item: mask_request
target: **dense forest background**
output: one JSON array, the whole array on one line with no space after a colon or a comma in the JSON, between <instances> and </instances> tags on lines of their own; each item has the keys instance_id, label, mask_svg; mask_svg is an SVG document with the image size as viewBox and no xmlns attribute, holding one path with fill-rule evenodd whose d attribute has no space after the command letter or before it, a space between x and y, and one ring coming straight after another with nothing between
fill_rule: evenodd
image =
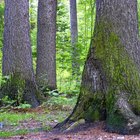
<instances>
[{"instance_id":1,"label":"dense forest background","mask_svg":"<svg viewBox=\"0 0 140 140\"><path fill-rule=\"evenodd\" d=\"M80 66L80 73L77 78L77 75L72 75L72 66L71 47L70 26L70 14L69 1L65 0L58 0L57 15L57 26L56 47L57 53L56 51L57 75L57 83L58 91L62 93L73 93L78 94L81 80L81 76L83 68L87 54L89 48L90 42L94 27L93 25L95 20L95 6L91 3L94 3L94 0L78 0L77 3L77 8L78 28L78 45L77 50L79 54L80 58L79 56L78 62ZM30 30L31 40L32 50L33 62L34 70L36 67L36 61L37 53L36 55L37 35L37 6L38 2L35 0L30 0L30 20L31 32ZM4 19L4 2L1 1L0 6L0 47L2 51L3 44L3 39ZM0 53L0 78L2 81L2 52L1 50ZM138 11L140 8L140 0L138 0ZM140 18L140 12L138 12L139 20ZM140 19L139 21L139 27L140 25Z\"/></svg>"},{"instance_id":2,"label":"dense forest background","mask_svg":"<svg viewBox=\"0 0 140 140\"><path fill-rule=\"evenodd\" d=\"M57 14L57 33L56 40L57 38L56 44L56 48L57 52L56 53L57 73L57 81L58 91L62 93L73 93L77 94L79 91L81 76L82 71L89 47L90 41L94 26L93 26L95 15L95 8L92 3L93 3L93 0L85 0L87 1L81 0L77 1L77 7L78 27L78 52L80 57L81 58L77 60L80 65L80 73L77 78L77 76L72 75L71 53L71 47L70 26L69 2L66 0L60 0L58 1ZM30 0L30 22L31 32L30 30L31 40L32 50L33 62L34 70L36 67L36 57L37 31L37 3L39 3L35 0ZM3 43L4 13L4 4L2 1L0 4L0 47L2 51L2 49ZM2 71L1 73L2 67L2 52L1 50L0 52L0 79L2 79Z\"/></svg>"},{"instance_id":3,"label":"dense forest background","mask_svg":"<svg viewBox=\"0 0 140 140\"><path fill-rule=\"evenodd\" d=\"M64 126L71 125L71 120L80 123L90 122L98 120L106 120L107 123L112 125L112 122L115 122L115 131L111 130L113 127L107 128L113 132L118 132L118 127L120 124L120 132L122 132L132 118L134 119L134 130L135 132L135 121L138 122L138 127L136 124L136 128L140 128L139 113L139 80L138 71L134 67L133 61L129 61L129 58L123 49L113 48L121 42L112 32L110 27L106 26L100 27L95 26L96 30L101 31L101 37L105 38L105 40L102 39L98 33L96 38L93 33L95 23L99 22L97 17L95 21L95 16L99 16L101 18L99 13L102 12L110 15L112 21L113 17L110 13L106 13L100 9L100 11L96 10L95 0L77 0L77 4L78 34L76 45L76 49L74 50L72 45L71 27L70 4L68 0L57 0L56 41L56 70L57 88L50 89L46 86L48 85L42 86L35 82L35 85L31 86L31 89L35 89L34 92L40 95L37 101L40 99L43 104L34 110L33 111L29 102L19 100L24 96L20 95L30 90L22 90L28 86L28 81L20 79L17 75L13 78L16 82L14 83L17 87L17 94L14 89L12 93L8 85L12 86L7 81L13 80L11 75L2 76L2 65L3 53L4 44L10 37L7 40L3 38L4 26L4 8L5 6L3 0L0 0L0 87L6 94L0 93L0 95L3 95L0 100L0 104L6 105L0 110L5 116L1 114L0 125L5 130L3 123L11 124L12 121L9 119L12 115L7 111L25 111L24 114L27 111L32 111L36 113L42 113L41 115L35 114L30 114L29 119L33 115L38 119L39 115L42 122L48 121L51 118L52 123L58 124L58 128ZM32 51L33 67L35 74L32 80L38 82L36 68L37 70L38 48L38 31L37 27L38 17L38 1L34 0L29 0L30 35ZM92 51L93 47L100 46L100 40L102 45L106 47L106 43L112 43L112 51L109 47L106 54L106 50L102 50ZM126 1L123 3L117 3L118 5L117 10L122 10L121 17L123 22L122 16L125 12L125 10L120 8L119 5L124 4L128 10L126 13L129 14L129 10L134 8L132 5L127 5ZM129 15L136 17L137 14L139 21L139 32L140 30L140 0L136 0L138 1L138 12L132 13ZM119 50L118 56L113 62L114 66L110 65L107 60L113 60L112 56L115 57L115 53L113 50ZM127 71L125 66L130 66L130 68L126 79L123 79L122 73ZM99 61L93 56L97 53L97 58L104 54L100 61L104 69L101 70ZM127 97L124 92L124 91L131 95L132 90L132 97L128 105ZM13 93L19 96L15 99L20 102L9 99ZM108 1L98 1L106 8L110 6L106 5ZM134 34L129 32L129 27L125 26L127 36ZM120 35L122 31L122 26L116 28L115 32L120 31L118 34ZM138 104L134 110L128 107L132 100L132 106ZM74 70L73 63L78 64L78 70ZM64 119L69 114L73 107L74 108L71 115L65 120ZM103 75L101 76L102 72L106 73L106 79L102 79ZM97 44L97 46L92 46L92 38ZM132 41L126 39L124 45L127 51L127 41ZM111 72L118 76L112 78L110 75ZM108 80L111 86L106 86L106 80ZM123 90L119 94L117 88L121 89L123 86ZM10 96L5 96L8 92L8 90L11 92ZM53 117L48 115L52 110ZM21 118L17 115L13 120ZM125 81L129 84L125 88ZM128 123L124 124L124 123L128 118ZM111 2L111 7L115 3ZM120 22L115 22L117 26ZM125 36L121 36L122 39L126 37ZM99 92L97 87L101 88ZM109 33L109 37L105 34ZM92 93L96 93L91 97ZM117 94L121 96L113 96ZM62 115L65 111L66 115ZM46 127L46 123L42 125ZM130 1L135 3L137 1ZM24 70L23 76L26 72ZM106 61L104 66L104 60ZM110 93L105 95L104 93ZM59 118L53 118L54 116ZM51 126L52 129L55 126ZM8 3L10 8L10 3ZM76 52L73 56L75 50ZM135 6L135 10L137 10ZM108 20L104 19L108 22Z\"/></svg>"}]
</instances>

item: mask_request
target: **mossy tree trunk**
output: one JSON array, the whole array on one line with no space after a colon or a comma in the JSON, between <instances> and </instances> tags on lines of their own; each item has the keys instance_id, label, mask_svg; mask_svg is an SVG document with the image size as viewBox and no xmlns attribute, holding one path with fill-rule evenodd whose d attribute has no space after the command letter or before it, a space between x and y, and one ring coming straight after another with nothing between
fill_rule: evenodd
<instances>
[{"instance_id":1,"label":"mossy tree trunk","mask_svg":"<svg viewBox=\"0 0 140 140\"><path fill-rule=\"evenodd\" d=\"M97 120L106 120L106 127L108 131L128 134L139 133L140 131L140 45L138 37L138 30L137 7L137 0L105 0L96 0L96 20L93 37L91 41L91 44L88 56L84 68L81 86L80 94L76 105L71 115L63 122L57 125L57 127L65 127L73 122L83 118L86 121L93 122Z\"/></svg>"},{"instance_id":2,"label":"mossy tree trunk","mask_svg":"<svg viewBox=\"0 0 140 140\"><path fill-rule=\"evenodd\" d=\"M27 0L22 0L18 1L14 0L5 0L5 5L4 26L4 40L3 55L3 59L2 68L3 76L11 76L11 77L7 84L5 85L6 87L1 89L5 89L4 93L9 92L9 96L11 97L18 98L15 96L19 96L19 94L22 94L23 100L30 104L34 107L38 106L39 104L36 94L38 91L36 85L35 78L33 70L32 61L32 54L30 42L30 38L29 31L30 33L29 16L29 1Z\"/></svg>"}]
</instances>

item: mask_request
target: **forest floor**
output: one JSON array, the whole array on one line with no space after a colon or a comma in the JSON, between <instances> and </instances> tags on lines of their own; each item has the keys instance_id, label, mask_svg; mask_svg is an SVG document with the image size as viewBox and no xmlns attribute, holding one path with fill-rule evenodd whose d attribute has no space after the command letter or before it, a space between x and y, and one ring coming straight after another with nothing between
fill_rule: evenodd
<instances>
[{"instance_id":1,"label":"forest floor","mask_svg":"<svg viewBox=\"0 0 140 140\"><path fill-rule=\"evenodd\" d=\"M12 136L14 137L6 138L5 140L140 140L140 135L120 135L118 134L105 132L105 130L103 128L103 123L99 123L95 124L90 124L90 126L85 125L81 126L81 129L70 132L65 133L61 133L58 131L44 131L35 133L31 133L24 135ZM4 139L0 139L0 140L4 140Z\"/></svg>"},{"instance_id":2,"label":"forest floor","mask_svg":"<svg viewBox=\"0 0 140 140\"><path fill-rule=\"evenodd\" d=\"M47 105L47 109L43 107L40 107L36 109L23 109L15 108L11 109L8 113L12 113L17 114L20 118L22 113L24 114L28 113L35 114L28 117L30 118L20 120L17 124L13 123L12 124L8 123L3 126L0 130L0 140L140 140L140 134L138 135L121 135L114 133L109 133L105 131L104 126L104 122L99 122L87 124L82 124L76 127L70 131L64 132L63 133L58 130L54 130L53 127L59 122L60 122L66 118L71 111L73 107L74 106L66 106L66 105L60 108L54 108L54 107L50 109L49 110ZM12 117L16 120L16 117L10 116L10 118L7 118L7 121L11 119ZM11 120L12 123L15 120Z\"/></svg>"}]
</instances>

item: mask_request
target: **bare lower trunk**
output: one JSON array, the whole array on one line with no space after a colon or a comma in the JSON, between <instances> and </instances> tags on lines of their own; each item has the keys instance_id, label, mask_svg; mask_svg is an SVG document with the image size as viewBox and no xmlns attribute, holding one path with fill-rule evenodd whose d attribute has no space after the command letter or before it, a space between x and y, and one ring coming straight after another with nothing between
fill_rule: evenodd
<instances>
[{"instance_id":1,"label":"bare lower trunk","mask_svg":"<svg viewBox=\"0 0 140 140\"><path fill-rule=\"evenodd\" d=\"M80 94L76 105L74 109L72 114L62 123L57 126L66 126L64 123L71 124L71 121L76 121L83 118L87 121L106 120L106 127L108 131L129 134L140 133L140 103L139 105L140 97L140 75L139 77L140 69L140 44L138 38L138 31L137 8L137 2L134 0L129 0L127 1L123 0L119 1L113 0L109 0L105 1L101 0L96 0L96 22L93 39L92 37L90 50L88 55L83 74Z\"/></svg>"},{"instance_id":2,"label":"bare lower trunk","mask_svg":"<svg viewBox=\"0 0 140 140\"><path fill-rule=\"evenodd\" d=\"M76 0L70 0L70 24L71 36L71 40L72 54L71 53L72 61L72 74L78 76L79 70L79 65L78 61L79 57L78 53L79 55L78 48L78 30L77 15L77 7Z\"/></svg>"},{"instance_id":3,"label":"bare lower trunk","mask_svg":"<svg viewBox=\"0 0 140 140\"><path fill-rule=\"evenodd\" d=\"M16 88L18 83L19 85L23 82L25 84L24 87L26 91L25 93L24 91L24 95L27 100L26 101L31 104L34 107L38 106L39 104L36 98L36 85L35 80L32 63L32 55L30 41L30 37L29 33L30 29L29 22L29 4L28 0L21 0L17 2L16 0L5 0L5 7L4 34L4 38L3 57L3 62L2 66L3 76L7 76L8 75L12 76L15 80L14 79L10 82L16 81L17 82L15 86ZM32 89L32 85L30 88L30 84L27 84L29 80L34 86L34 89ZM19 79L16 79L17 75ZM11 94L15 94L14 92Z\"/></svg>"},{"instance_id":4,"label":"bare lower trunk","mask_svg":"<svg viewBox=\"0 0 140 140\"><path fill-rule=\"evenodd\" d=\"M55 89L57 88L56 83L56 12L57 0L39 0L38 7L38 24L37 43L37 63L36 76L38 85L41 86L47 87L51 89Z\"/></svg>"}]
</instances>

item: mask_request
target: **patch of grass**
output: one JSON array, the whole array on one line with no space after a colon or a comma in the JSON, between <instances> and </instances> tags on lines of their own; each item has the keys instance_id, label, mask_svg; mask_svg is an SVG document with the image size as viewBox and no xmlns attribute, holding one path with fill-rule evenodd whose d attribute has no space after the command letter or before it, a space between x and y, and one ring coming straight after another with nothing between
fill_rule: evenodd
<instances>
[{"instance_id":1,"label":"patch of grass","mask_svg":"<svg viewBox=\"0 0 140 140\"><path fill-rule=\"evenodd\" d=\"M29 119L34 117L34 116L33 112L32 114L30 113L15 113L3 112L2 114L1 112L0 118L0 122L3 122L5 126L6 125L18 125L20 121Z\"/></svg>"},{"instance_id":2,"label":"patch of grass","mask_svg":"<svg viewBox=\"0 0 140 140\"><path fill-rule=\"evenodd\" d=\"M30 130L25 129L21 129L19 130L14 131L10 131L4 132L6 131L0 131L0 138L4 138L13 136L18 135L24 135L30 132L28 131Z\"/></svg>"},{"instance_id":3,"label":"patch of grass","mask_svg":"<svg viewBox=\"0 0 140 140\"><path fill-rule=\"evenodd\" d=\"M53 96L42 106L42 110L41 107L38 113L37 110L39 109L32 109L32 112L27 113L29 112L24 113L18 112L17 111L23 110L23 108L18 108L18 110L15 110L16 112L13 112L14 110L12 112L8 109L7 111L5 109L5 112L1 112L0 117L0 123L4 124L4 128L0 128L0 137L4 138L13 136L18 135L22 135L33 132L35 133L41 131L48 131L52 129L54 125L55 125L60 122L61 122L67 117L71 110L74 106L76 102L76 96L71 97L73 98L68 98L64 95L60 95L58 96ZM53 109L49 109L49 105L53 107L55 108ZM64 107L68 108L69 109L64 109ZM9 113L8 111L9 110Z\"/></svg>"},{"instance_id":4,"label":"patch of grass","mask_svg":"<svg viewBox=\"0 0 140 140\"><path fill-rule=\"evenodd\" d=\"M34 118L35 116L35 114L33 113L22 113L12 112L14 113L10 112L2 112L0 115L0 122L3 123L4 127L0 129L0 137L4 137L4 138L12 136L19 135L27 134L29 131L26 129L24 129L18 128L20 123L20 121L29 120L30 118Z\"/></svg>"},{"instance_id":5,"label":"patch of grass","mask_svg":"<svg viewBox=\"0 0 140 140\"><path fill-rule=\"evenodd\" d=\"M31 129L22 129L16 130L18 129L7 131L0 131L0 138L7 138L12 136L21 135L25 135L29 133L33 133L31 132L36 133L42 131L48 131L52 129L52 127L50 126L43 126L43 127Z\"/></svg>"},{"instance_id":6,"label":"patch of grass","mask_svg":"<svg viewBox=\"0 0 140 140\"><path fill-rule=\"evenodd\" d=\"M8 128L0 129L0 138L5 138L17 135L22 135L27 134L33 132L35 133L41 131L48 131L52 129L54 127L50 124L56 124L64 120L68 114L68 112L60 111L50 111L52 112L42 113L41 114L35 113L30 114L28 113L23 113L25 114L17 113L1 113L4 114L0 116L1 122L6 120L6 127L10 127ZM34 118L32 119L36 121L36 122L40 122L42 124L37 127L31 128L25 129L27 128L21 128L20 125L21 122L19 121L26 121L28 122L30 118Z\"/></svg>"},{"instance_id":7,"label":"patch of grass","mask_svg":"<svg viewBox=\"0 0 140 140\"><path fill-rule=\"evenodd\" d=\"M44 131L45 130L50 130L50 126L45 126L40 128L26 129L21 127L20 124L22 121L26 121L27 122L31 120L29 119L32 119L39 120L37 119L39 115L36 113L13 113L15 112L11 113L5 112L3 113L1 113L0 118L0 123L1 121L4 125L4 128L1 128L0 131L0 137L4 138L13 136L18 135L22 135L30 133L31 132L35 132L33 133L40 131L40 130ZM45 118L45 116L45 114L42 114L40 117L43 115L44 115L44 117L43 118ZM42 120L43 122L44 120L42 119Z\"/></svg>"}]
</instances>

